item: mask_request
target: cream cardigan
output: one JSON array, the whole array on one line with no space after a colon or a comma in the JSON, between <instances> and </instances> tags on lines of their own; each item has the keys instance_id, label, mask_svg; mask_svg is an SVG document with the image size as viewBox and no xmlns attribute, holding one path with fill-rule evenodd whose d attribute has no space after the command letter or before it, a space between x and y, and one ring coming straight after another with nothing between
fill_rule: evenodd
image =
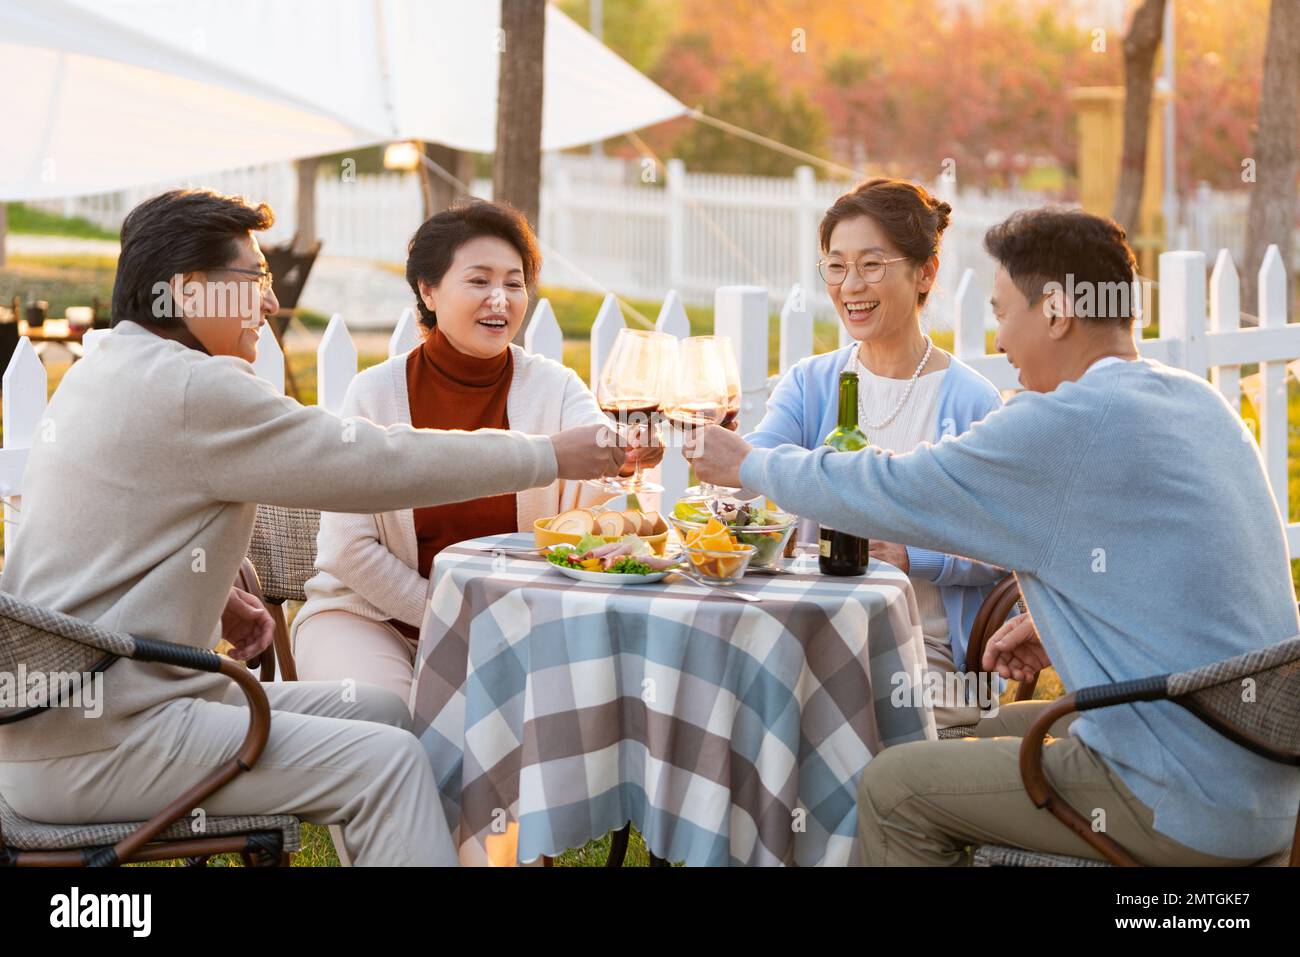
<instances>
[{"instance_id":1,"label":"cream cardigan","mask_svg":"<svg viewBox=\"0 0 1300 957\"><path fill-rule=\"evenodd\" d=\"M305 585L307 600L295 618L290 634L295 638L300 624L321 611L342 610L373 620L397 619L419 628L430 582L418 573L418 553L413 510L408 508L376 514L323 513L317 542L316 573ZM591 392L574 371L547 357L531 354L512 344L513 376L506 400L510 430L546 436L570 427L607 421ZM340 415L365 418L379 425L411 424L406 372L408 352L358 373L347 390ZM578 483L559 480L549 485L516 493L518 529L530 531L536 518L554 515L568 508L597 503L611 496Z\"/></svg>"}]
</instances>

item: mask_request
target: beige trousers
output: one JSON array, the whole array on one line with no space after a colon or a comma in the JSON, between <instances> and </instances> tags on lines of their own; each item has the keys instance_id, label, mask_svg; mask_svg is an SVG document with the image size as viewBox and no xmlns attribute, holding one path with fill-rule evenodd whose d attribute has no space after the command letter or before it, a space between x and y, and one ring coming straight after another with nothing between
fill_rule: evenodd
<instances>
[{"instance_id":1,"label":"beige trousers","mask_svg":"<svg viewBox=\"0 0 1300 957\"><path fill-rule=\"evenodd\" d=\"M290 814L314 823L340 825L348 859L358 865L456 865L457 858L428 759L410 727L407 703L386 690L361 684L353 688L336 682L263 684L273 713L267 748L251 770L238 775L201 805L212 816ZM88 823L142 820L156 813L234 753L248 728L248 710L234 685L223 703L187 698L167 703L115 748L74 756L23 762L0 762L0 791L20 814L46 823Z\"/></svg>"},{"instance_id":2,"label":"beige trousers","mask_svg":"<svg viewBox=\"0 0 1300 957\"><path fill-rule=\"evenodd\" d=\"M1030 701L1001 706L997 715L979 720L975 738L914 742L887 748L869 762L859 782L858 832L866 865L959 865L969 863L968 845L998 844L1101 860L1101 855L1049 811L1035 807L1024 790L1018 763L1020 740L1048 702ZM1180 844L1152 829L1153 812L1136 798L1097 754L1077 739L1063 736L1075 714L1054 723L1043 749L1043 766L1049 780L1061 796L1086 818L1104 822L1104 830L1143 864L1170 866L1222 866L1251 863L1208 855Z\"/></svg>"},{"instance_id":3,"label":"beige trousers","mask_svg":"<svg viewBox=\"0 0 1300 957\"><path fill-rule=\"evenodd\" d=\"M360 684L370 684L390 690L408 703L414 678L414 663L417 647L389 623L366 618L346 611L335 610L316 613L301 623L295 634L293 653L299 679L310 681L338 681L351 679Z\"/></svg>"},{"instance_id":4,"label":"beige trousers","mask_svg":"<svg viewBox=\"0 0 1300 957\"><path fill-rule=\"evenodd\" d=\"M951 646L946 637L938 640L924 635L927 671L940 676L945 689L950 686L949 677L957 674L953 659ZM968 705L954 701L946 700L933 706L933 711L937 728L942 729L973 725L980 720L981 712L977 704Z\"/></svg>"}]
</instances>

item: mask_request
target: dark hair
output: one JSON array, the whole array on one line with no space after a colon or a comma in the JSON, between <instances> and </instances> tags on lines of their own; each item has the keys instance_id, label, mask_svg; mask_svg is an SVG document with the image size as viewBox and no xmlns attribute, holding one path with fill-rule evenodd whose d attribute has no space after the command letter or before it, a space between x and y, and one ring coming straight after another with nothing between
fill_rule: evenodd
<instances>
[{"instance_id":1,"label":"dark hair","mask_svg":"<svg viewBox=\"0 0 1300 957\"><path fill-rule=\"evenodd\" d=\"M862 182L836 200L823 217L819 229L820 248L823 253L828 252L833 230L840 222L862 216L870 217L885 234L891 243L916 266L922 265L932 256L938 253L943 232L949 224L952 208L948 203L933 196L923 187L906 180L889 178L874 178ZM928 292L920 292L917 305L925 304Z\"/></svg>"},{"instance_id":2,"label":"dark hair","mask_svg":"<svg viewBox=\"0 0 1300 957\"><path fill-rule=\"evenodd\" d=\"M415 296L420 323L428 330L436 326L437 314L427 307L420 296L419 280L435 286L441 282L460 247L471 240L483 236L500 238L510 244L520 254L526 286L532 287L541 268L541 257L536 238L525 216L509 204L477 200L457 203L431 217L422 224L409 242L406 269L406 279Z\"/></svg>"},{"instance_id":3,"label":"dark hair","mask_svg":"<svg viewBox=\"0 0 1300 957\"><path fill-rule=\"evenodd\" d=\"M155 284L168 283L177 275L227 266L238 254L236 241L255 230L265 230L274 223L274 214L265 203L254 206L242 196L225 196L210 190L175 189L143 201L126 216L120 231L121 246L112 295L112 325L125 320L142 319L158 325L178 324L180 320L167 314L157 315L153 307Z\"/></svg>"},{"instance_id":4,"label":"dark hair","mask_svg":"<svg viewBox=\"0 0 1300 957\"><path fill-rule=\"evenodd\" d=\"M1012 281L1031 304L1046 293L1047 283L1056 282L1068 289L1070 285L1098 290L1118 288L1101 284L1123 283L1126 289L1134 283L1136 260L1123 228L1113 220L1077 209L1050 206L1016 212L986 233L984 244L987 252L1005 268ZM1098 309L1080 317L1131 323L1135 304L1129 294L1108 300L1116 303L1116 315L1097 315ZM1098 294L1097 303L1108 299ZM1073 275L1073 285L1067 279L1067 275Z\"/></svg>"}]
</instances>

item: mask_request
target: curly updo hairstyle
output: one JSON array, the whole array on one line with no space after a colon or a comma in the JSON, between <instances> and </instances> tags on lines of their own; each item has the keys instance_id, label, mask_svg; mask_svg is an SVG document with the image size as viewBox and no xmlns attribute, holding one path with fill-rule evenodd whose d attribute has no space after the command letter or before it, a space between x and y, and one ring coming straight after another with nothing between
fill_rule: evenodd
<instances>
[{"instance_id":1,"label":"curly updo hairstyle","mask_svg":"<svg viewBox=\"0 0 1300 957\"><path fill-rule=\"evenodd\" d=\"M819 226L819 240L822 253L828 253L832 232L840 222L865 215L875 222L893 245L917 267L939 252L942 234L949 224L952 209L950 205L934 196L923 187L907 180L881 177L866 180L838 198L827 211ZM917 306L925 304L929 292L920 292Z\"/></svg>"},{"instance_id":2,"label":"curly updo hairstyle","mask_svg":"<svg viewBox=\"0 0 1300 957\"><path fill-rule=\"evenodd\" d=\"M432 330L437 322L436 313L428 308L420 297L419 281L436 286L442 281L460 247L479 236L497 237L510 244L520 254L526 287L533 287L541 266L541 256L535 235L523 214L508 204L476 200L457 203L431 217L422 224L409 242L405 274L407 282L415 296L420 324L427 330Z\"/></svg>"}]
</instances>

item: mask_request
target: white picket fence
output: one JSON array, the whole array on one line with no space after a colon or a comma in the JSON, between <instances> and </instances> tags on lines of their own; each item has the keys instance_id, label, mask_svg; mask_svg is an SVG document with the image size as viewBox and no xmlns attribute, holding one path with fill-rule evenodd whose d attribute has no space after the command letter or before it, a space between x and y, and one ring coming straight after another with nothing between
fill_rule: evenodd
<instances>
[{"instance_id":1,"label":"white picket fence","mask_svg":"<svg viewBox=\"0 0 1300 957\"><path fill-rule=\"evenodd\" d=\"M1259 416L1260 446L1265 469L1283 516L1289 516L1286 376L1288 362L1300 359L1300 323L1288 324L1287 273L1276 246L1270 246L1258 276L1260 311L1258 328L1240 328L1238 275L1229 251L1221 250L1207 283L1205 255L1199 251L1171 251L1160 256L1159 338L1140 341L1142 355L1211 379L1234 408L1241 406L1241 365L1259 363L1258 391L1251 397ZM0 495L4 496L6 532L16 517L10 503L20 495L28 453L38 438L47 395L47 375L31 344L23 338L3 376L3 447L0 451ZM741 432L753 429L762 415L771 384L768 375L769 290L761 286L726 286L715 290L715 334L728 336L735 342L742 383ZM952 320L955 330L955 353L1005 392L1018 389L1017 374L1003 355L985 355L984 304L990 292L969 269L958 283ZM336 414L357 368L358 354L342 316L335 314L320 342L317 359L317 403ZM789 290L780 319L779 367L782 372L813 351L813 320L809 297L797 283ZM589 381L593 382L624 322L617 299L607 295L592 324ZM524 339L527 350L562 360L564 337L549 302L540 301ZM256 374L284 392L284 356L268 327L262 327ZM674 289L664 298L655 326L679 338L691 334L682 298ZM661 467L665 501L673 502L687 485L687 466L678 449L670 448ZM389 341L389 355L404 354L418 342L418 326L410 309L403 312ZM1290 554L1300 557L1300 522L1286 522ZM112 333L98 330L87 335L86 352L92 352L98 338Z\"/></svg>"},{"instance_id":2,"label":"white picket fence","mask_svg":"<svg viewBox=\"0 0 1300 957\"><path fill-rule=\"evenodd\" d=\"M814 313L832 318L833 309L816 274L816 228L827 207L850 185L844 180L817 180L809 167L799 167L790 178L691 173L679 160L669 160L664 170L612 158L548 153L543 161L539 231L544 253L543 283L564 288L616 293L631 299L657 299L664 289L675 289L686 303L707 305L718 286L755 283L777 291L798 283L810 292ZM315 217L325 256L400 263L423 214L419 184L414 173L353 174L346 170L321 168L316 188ZM994 266L982 247L985 231L1018 209L1041 205L1046 197L1035 193L961 190L941 179L931 187L953 205L954 213L942 245L940 270L923 318L929 326L943 329L954 314L957 285L970 268L979 286L991 285ZM210 174L187 181L137 187L117 193L44 201L34 205L115 229L133 205L169 186L205 186L270 203L278 219L266 238L276 243L293 235L297 214L296 176L291 164L282 163ZM1248 193L1214 193L1204 183L1182 201L1181 248L1202 250L1208 257L1224 247L1242 261ZM491 181L474 180L473 194L490 199ZM1300 257L1300 232L1294 247Z\"/></svg>"}]
</instances>

